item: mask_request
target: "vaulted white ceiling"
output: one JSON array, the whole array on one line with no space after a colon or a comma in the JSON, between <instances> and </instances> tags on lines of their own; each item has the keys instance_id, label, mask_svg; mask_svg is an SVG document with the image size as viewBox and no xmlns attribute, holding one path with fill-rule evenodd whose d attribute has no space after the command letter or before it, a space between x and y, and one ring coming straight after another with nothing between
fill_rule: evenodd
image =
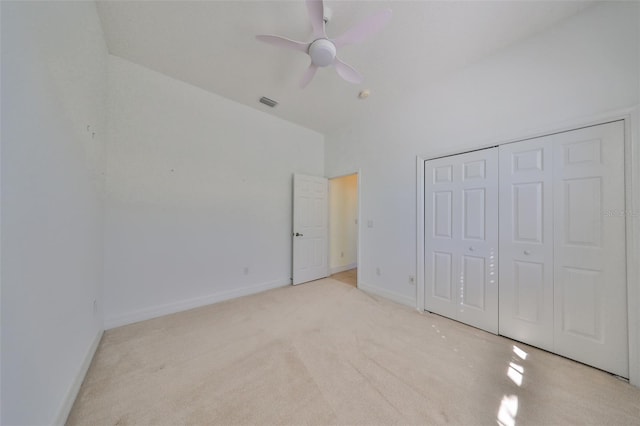
<instances>
[{"instance_id":1,"label":"vaulted white ceiling","mask_svg":"<svg viewBox=\"0 0 640 426\"><path fill-rule=\"evenodd\" d=\"M337 54L364 75L364 82L358 86L345 82L331 68L321 69L306 89L299 89L298 83L309 64L308 56L300 52L281 49L255 40L256 34L275 34L301 41L311 41L311 26L304 1L237 1L102 1L97 4L110 53L209 91L326 134L349 122L362 119L373 110L395 102L427 85L435 84L448 74L549 27L580 12L594 2L578 1L352 1L328 0L324 3L333 11L333 17L326 27L329 37L337 36L368 15L386 7L393 9L392 22L382 31L362 44L343 47ZM273 110L257 102L262 95L280 102ZM372 95L366 100L359 100L357 94L367 87Z\"/></svg>"}]
</instances>

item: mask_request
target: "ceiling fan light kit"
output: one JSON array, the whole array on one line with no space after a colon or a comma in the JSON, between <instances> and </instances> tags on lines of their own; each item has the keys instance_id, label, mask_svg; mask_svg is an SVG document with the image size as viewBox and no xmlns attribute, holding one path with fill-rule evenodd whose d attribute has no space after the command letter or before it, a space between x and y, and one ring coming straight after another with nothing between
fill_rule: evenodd
<instances>
[{"instance_id":1,"label":"ceiling fan light kit","mask_svg":"<svg viewBox=\"0 0 640 426\"><path fill-rule=\"evenodd\" d=\"M326 39L318 39L310 44L308 53L311 59L312 63L319 67L325 67L329 65L333 64L335 59L337 50L334 44L330 40Z\"/></svg>"},{"instance_id":2,"label":"ceiling fan light kit","mask_svg":"<svg viewBox=\"0 0 640 426\"><path fill-rule=\"evenodd\" d=\"M309 55L311 62L300 83L300 87L304 87L310 82L318 68L333 65L340 77L351 83L358 84L362 82L362 76L353 68L340 60L337 56L337 50L342 46L359 43L381 30L391 19L392 13L391 9L384 9L368 17L335 39L328 39L325 29L325 24L329 19L332 13L329 9L325 8L322 0L306 0L308 10L313 30L314 40L308 43L301 42L274 35L261 35L255 36L258 40L281 47L303 52Z\"/></svg>"}]
</instances>

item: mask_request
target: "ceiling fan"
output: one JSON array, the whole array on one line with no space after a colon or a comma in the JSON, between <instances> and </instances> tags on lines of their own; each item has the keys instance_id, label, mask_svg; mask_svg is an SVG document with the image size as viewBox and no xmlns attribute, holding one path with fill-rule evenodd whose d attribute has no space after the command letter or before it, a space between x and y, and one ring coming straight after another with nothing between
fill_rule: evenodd
<instances>
[{"instance_id":1,"label":"ceiling fan","mask_svg":"<svg viewBox=\"0 0 640 426\"><path fill-rule=\"evenodd\" d=\"M311 63L300 82L300 87L304 88L313 78L318 68L333 65L339 75L346 81L356 84L362 83L362 76L353 68L339 59L336 55L338 49L343 46L361 42L382 29L390 20L393 12L389 9L384 9L368 17L335 39L328 39L325 29L325 9L322 0L306 0L308 10L313 30L314 40L308 43L291 40L280 36L272 35L256 35L257 40L281 47L300 51L310 56Z\"/></svg>"}]
</instances>

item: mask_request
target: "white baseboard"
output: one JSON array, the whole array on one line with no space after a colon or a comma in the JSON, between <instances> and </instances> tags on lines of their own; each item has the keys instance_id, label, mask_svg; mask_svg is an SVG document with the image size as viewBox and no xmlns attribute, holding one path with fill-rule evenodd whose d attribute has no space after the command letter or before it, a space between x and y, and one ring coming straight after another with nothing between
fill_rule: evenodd
<instances>
[{"instance_id":1,"label":"white baseboard","mask_svg":"<svg viewBox=\"0 0 640 426\"><path fill-rule=\"evenodd\" d=\"M358 285L359 289L379 296L390 300L410 307L415 309L416 303L414 298L406 296L378 287L369 285L364 283L360 281Z\"/></svg>"},{"instance_id":2,"label":"white baseboard","mask_svg":"<svg viewBox=\"0 0 640 426\"><path fill-rule=\"evenodd\" d=\"M208 295L179 301L167 304L155 306L127 313L110 316L105 316L105 329L109 329L142 321L187 310L216 303L219 302L257 293L276 288L286 286L291 284L290 279L282 279L242 288L223 291Z\"/></svg>"},{"instance_id":3,"label":"white baseboard","mask_svg":"<svg viewBox=\"0 0 640 426\"><path fill-rule=\"evenodd\" d=\"M353 269L357 267L357 263L355 262L347 265L339 266L331 268L330 269L330 275L332 275L341 272Z\"/></svg>"},{"instance_id":4,"label":"white baseboard","mask_svg":"<svg viewBox=\"0 0 640 426\"><path fill-rule=\"evenodd\" d=\"M103 335L104 331L100 330L96 335L88 350L70 387L68 390L55 422L56 426L63 426L66 422L78 394L87 372L90 366L96 351Z\"/></svg>"}]
</instances>

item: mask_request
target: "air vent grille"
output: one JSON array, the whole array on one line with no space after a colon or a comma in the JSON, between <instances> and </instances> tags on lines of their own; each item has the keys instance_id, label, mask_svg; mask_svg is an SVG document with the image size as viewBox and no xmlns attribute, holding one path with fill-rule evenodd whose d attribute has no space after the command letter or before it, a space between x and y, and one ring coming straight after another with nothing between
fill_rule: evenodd
<instances>
[{"instance_id":1,"label":"air vent grille","mask_svg":"<svg viewBox=\"0 0 640 426\"><path fill-rule=\"evenodd\" d=\"M262 97L261 97L259 101L263 104L264 104L270 107L274 107L279 103L277 102L264 96Z\"/></svg>"}]
</instances>

